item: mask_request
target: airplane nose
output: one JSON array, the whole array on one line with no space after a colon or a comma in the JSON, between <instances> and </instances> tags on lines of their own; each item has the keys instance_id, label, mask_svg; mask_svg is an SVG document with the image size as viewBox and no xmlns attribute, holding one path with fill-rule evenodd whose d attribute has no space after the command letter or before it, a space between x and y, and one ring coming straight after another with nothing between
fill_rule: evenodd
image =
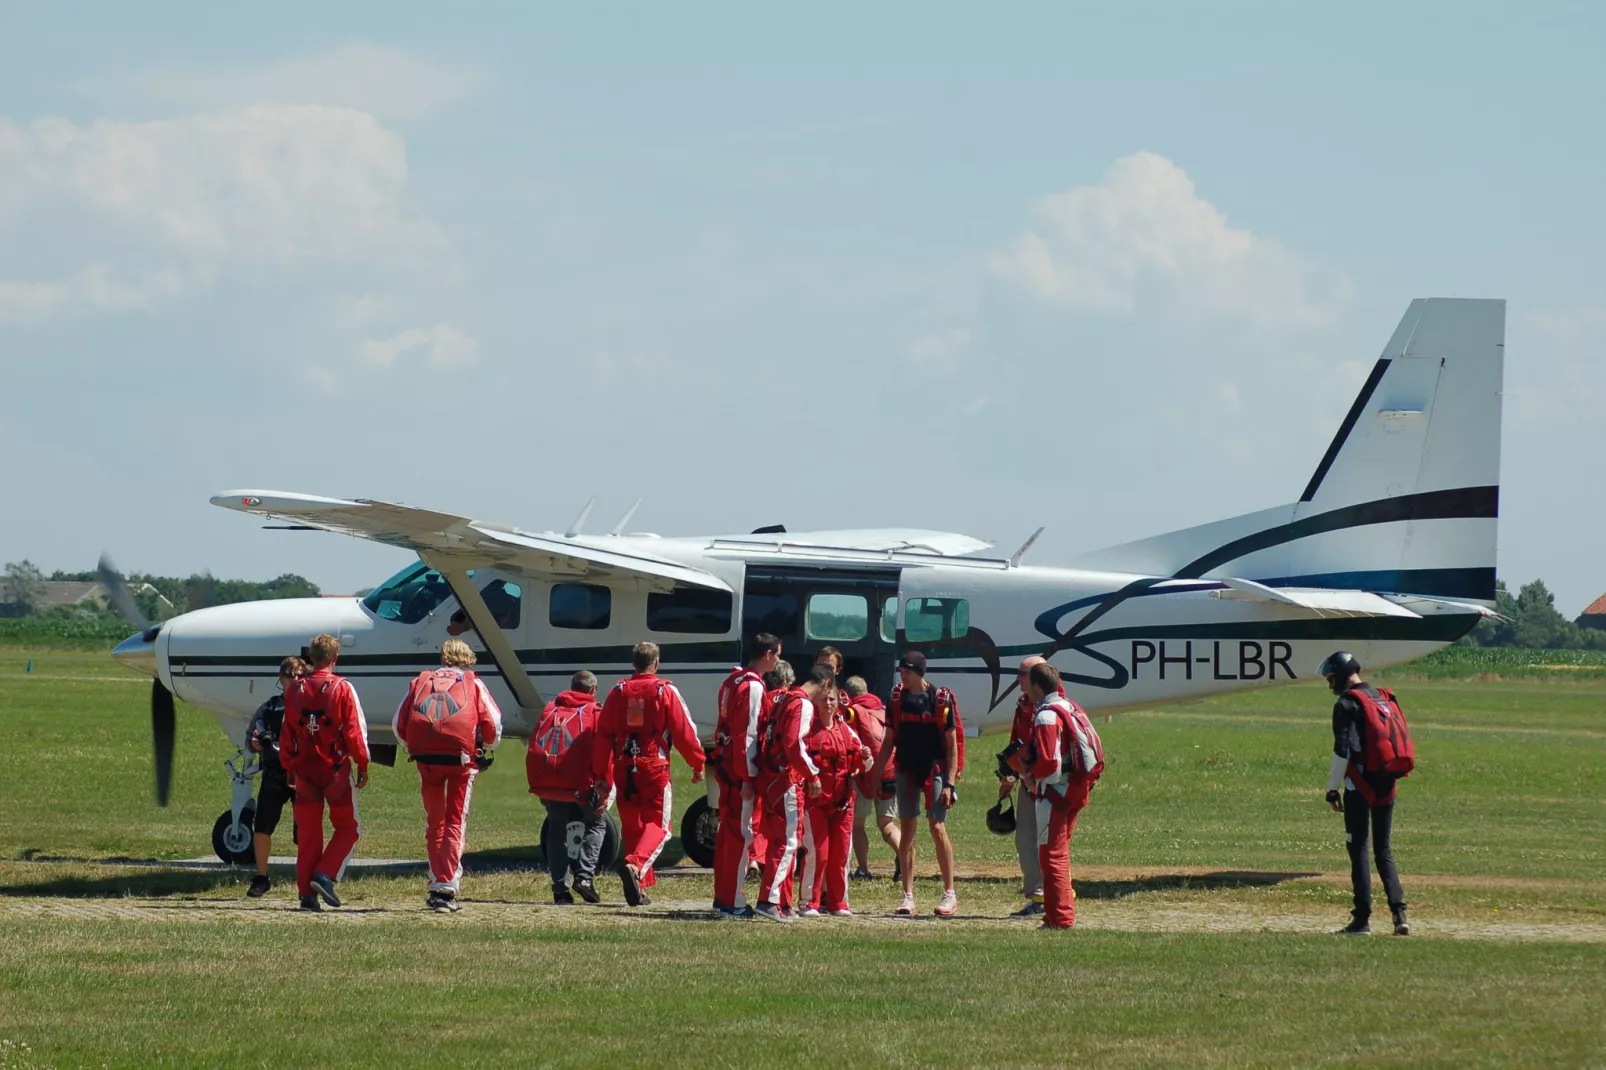
<instances>
[{"instance_id":1,"label":"airplane nose","mask_svg":"<svg viewBox=\"0 0 1606 1070\"><path fill-rule=\"evenodd\" d=\"M112 650L112 657L128 667L155 678L158 674L157 665L156 642L160 629L156 625L145 629L120 643Z\"/></svg>"}]
</instances>

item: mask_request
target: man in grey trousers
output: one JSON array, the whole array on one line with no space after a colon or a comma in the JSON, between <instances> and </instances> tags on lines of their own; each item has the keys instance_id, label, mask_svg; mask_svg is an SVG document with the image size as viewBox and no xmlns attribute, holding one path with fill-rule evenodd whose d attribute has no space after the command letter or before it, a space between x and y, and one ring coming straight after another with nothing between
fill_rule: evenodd
<instances>
[{"instance_id":1,"label":"man in grey trousers","mask_svg":"<svg viewBox=\"0 0 1606 1070\"><path fill-rule=\"evenodd\" d=\"M1026 903L1009 917L1021 919L1034 918L1043 915L1043 879L1039 863L1036 810L1034 801L1028 796L1025 784L1012 773L1000 779L999 799L1003 799L1018 787L1015 809L1016 824L1015 841L1023 878L1022 893ZM1010 749L1024 747L1030 743L1036 707L1026 695L1026 682L1031 668L1046 659L1033 654L1022 661L1018 670L1017 682L1020 692L1011 730Z\"/></svg>"},{"instance_id":2,"label":"man in grey trousers","mask_svg":"<svg viewBox=\"0 0 1606 1070\"><path fill-rule=\"evenodd\" d=\"M591 743L599 712L596 675L583 669L572 676L570 686L549 703L529 743L526 766L531 792L541 798L547 812L543 850L551 873L554 904L572 904L576 893L589 904L600 901L593 883L607 831L607 811L613 800L588 800ZM578 857L571 855L571 828L579 832ZM571 892L569 880L571 870L574 878Z\"/></svg>"}]
</instances>

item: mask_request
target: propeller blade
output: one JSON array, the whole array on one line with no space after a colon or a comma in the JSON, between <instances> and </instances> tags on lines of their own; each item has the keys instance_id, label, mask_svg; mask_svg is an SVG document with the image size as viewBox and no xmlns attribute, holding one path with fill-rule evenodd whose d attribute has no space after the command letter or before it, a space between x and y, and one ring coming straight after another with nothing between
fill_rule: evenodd
<instances>
[{"instance_id":1,"label":"propeller blade","mask_svg":"<svg viewBox=\"0 0 1606 1070\"><path fill-rule=\"evenodd\" d=\"M216 583L209 570L203 570L200 574L192 578L189 585L187 612L207 608L216 604Z\"/></svg>"},{"instance_id":2,"label":"propeller blade","mask_svg":"<svg viewBox=\"0 0 1606 1070\"><path fill-rule=\"evenodd\" d=\"M155 767L156 800L159 806L165 807L168 803L171 785L176 725L174 697L159 680L153 680L151 696L151 717Z\"/></svg>"},{"instance_id":3,"label":"propeller blade","mask_svg":"<svg viewBox=\"0 0 1606 1070\"><path fill-rule=\"evenodd\" d=\"M99 579L108 592L108 599L120 616L142 631L150 626L140 611L123 578L108 555L104 551L99 560L97 568Z\"/></svg>"}]
</instances>

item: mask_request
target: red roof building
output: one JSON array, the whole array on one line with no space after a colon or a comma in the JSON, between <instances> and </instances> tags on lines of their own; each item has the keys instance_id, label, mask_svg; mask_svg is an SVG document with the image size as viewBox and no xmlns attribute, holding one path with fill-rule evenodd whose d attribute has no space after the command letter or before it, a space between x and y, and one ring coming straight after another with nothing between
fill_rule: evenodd
<instances>
[{"instance_id":1,"label":"red roof building","mask_svg":"<svg viewBox=\"0 0 1606 1070\"><path fill-rule=\"evenodd\" d=\"M1576 621L1579 626L1584 627L1606 630L1606 593L1585 608Z\"/></svg>"}]
</instances>

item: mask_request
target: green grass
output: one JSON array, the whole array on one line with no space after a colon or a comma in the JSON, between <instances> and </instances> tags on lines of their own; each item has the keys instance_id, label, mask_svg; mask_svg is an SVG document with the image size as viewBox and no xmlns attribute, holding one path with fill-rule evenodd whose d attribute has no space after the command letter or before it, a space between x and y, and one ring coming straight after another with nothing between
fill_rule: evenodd
<instances>
[{"instance_id":1,"label":"green grass","mask_svg":"<svg viewBox=\"0 0 1606 1070\"><path fill-rule=\"evenodd\" d=\"M964 922L887 921L896 893L886 880L852 889L862 919L781 926L706 923L690 909L710 896L706 876L666 876L652 912L550 907L545 875L521 863L468 875L465 912L447 919L423 913L417 874L353 876L345 916L299 917L283 890L247 904L236 872L107 865L112 858L178 858L207 854L210 824L228 800L220 763L232 751L210 717L181 706L174 805L161 811L151 801L147 687L100 655L0 650L0 1032L38 1065L723 1065L848 1063L882 1065L1600 1065L1606 1031L1598 1000L1606 985L1606 688L1587 681L1470 684L1395 675L1419 745L1420 771L1402 786L1395 844L1419 933L1408 940L1342 941L1323 935L1348 909L1341 825L1321 804L1331 698L1313 686L1260 692L1099 722L1111 763L1076 834L1079 929L1052 935L1000 920L1016 903L1012 842L984 832L993 737L975 741L969 789L953 820ZM524 787L517 745L479 781L469 837L479 859L534 843L542 811ZM418 857L423 826L411 769L378 770L363 799L363 855ZM920 900L928 909L938 892L924 848ZM0 1047L0 1067L26 1063ZM682 782L677 810L695 796Z\"/></svg>"}]
</instances>

